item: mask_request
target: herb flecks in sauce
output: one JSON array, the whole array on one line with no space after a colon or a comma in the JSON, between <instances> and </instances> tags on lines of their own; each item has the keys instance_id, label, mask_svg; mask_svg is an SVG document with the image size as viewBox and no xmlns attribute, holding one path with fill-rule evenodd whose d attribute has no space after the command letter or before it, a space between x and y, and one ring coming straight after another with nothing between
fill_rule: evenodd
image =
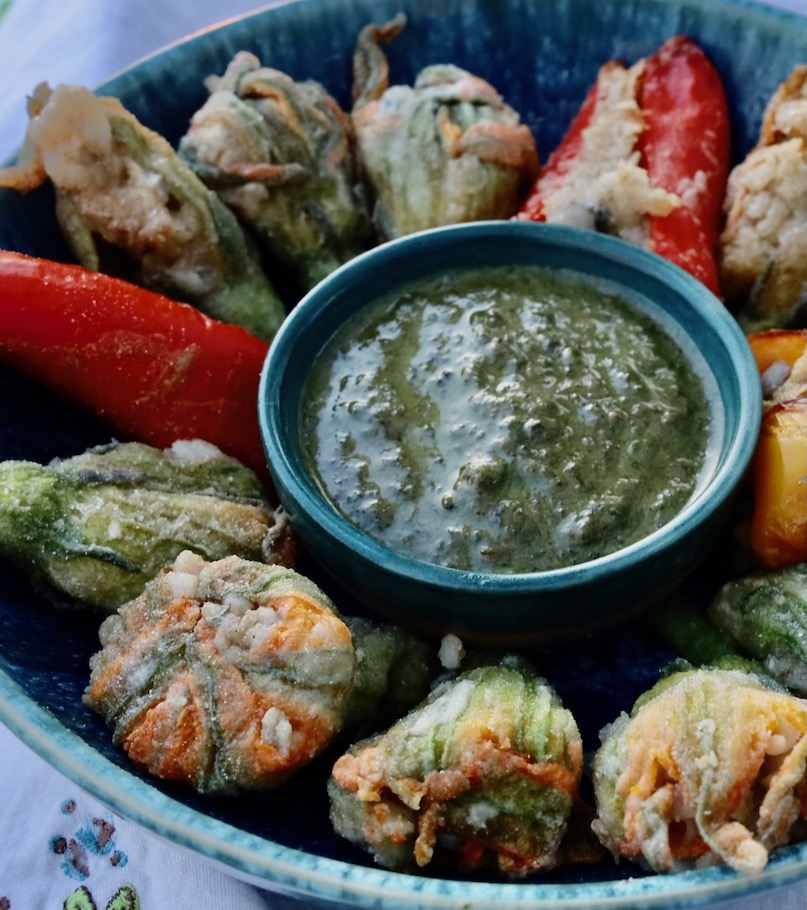
<instances>
[{"instance_id":1,"label":"herb flecks in sauce","mask_svg":"<svg viewBox=\"0 0 807 910\"><path fill-rule=\"evenodd\" d=\"M679 512L695 488L707 445L709 417L702 383L676 342L652 319L624 301L571 275L524 267L446 275L365 309L330 345L313 369L302 416L302 431L312 470L326 495L352 523L391 547L429 562L475 571L510 573L545 570L583 562L616 551L662 526Z\"/></svg>"}]
</instances>

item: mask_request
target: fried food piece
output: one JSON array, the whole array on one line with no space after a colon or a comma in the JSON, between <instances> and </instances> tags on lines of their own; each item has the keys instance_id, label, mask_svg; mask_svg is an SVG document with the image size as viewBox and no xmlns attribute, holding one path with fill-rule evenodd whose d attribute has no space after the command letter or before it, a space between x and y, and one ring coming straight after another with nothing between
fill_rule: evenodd
<instances>
[{"instance_id":1,"label":"fried food piece","mask_svg":"<svg viewBox=\"0 0 807 910\"><path fill-rule=\"evenodd\" d=\"M451 858L461 867L474 869L490 865L515 878L578 858L564 841L573 814L579 810L577 791L582 769L582 745L576 723L549 686L519 661L505 659L500 665L476 667L438 685L424 702L385 732L358 743L335 763L329 783L332 822L338 834L368 850L382 866L411 871Z\"/></svg>"},{"instance_id":2,"label":"fried food piece","mask_svg":"<svg viewBox=\"0 0 807 910\"><path fill-rule=\"evenodd\" d=\"M738 318L748 331L787 326L804 320L804 308L807 304L807 64L796 67L770 100L765 112L758 144L730 174L725 202L726 224L720 240L720 279L728 303L736 308Z\"/></svg>"},{"instance_id":3,"label":"fried food piece","mask_svg":"<svg viewBox=\"0 0 807 910\"><path fill-rule=\"evenodd\" d=\"M353 690L345 720L345 731L356 737L387 726L397 720L426 697L439 669L437 652L432 645L401 628L387 623L380 623L356 616L345 616L344 620L350 629L356 653L357 666Z\"/></svg>"},{"instance_id":4,"label":"fried food piece","mask_svg":"<svg viewBox=\"0 0 807 910\"><path fill-rule=\"evenodd\" d=\"M503 219L514 215L537 173L538 155L532 133L489 83L453 65L431 65L420 72L413 86L389 85L388 63L379 45L393 40L405 25L405 17L400 15L386 25L369 24L361 31L354 56L354 104L352 116L359 147L360 157L376 197L374 220L382 240L437 226L487 219Z\"/></svg>"},{"instance_id":5,"label":"fried food piece","mask_svg":"<svg viewBox=\"0 0 807 910\"><path fill-rule=\"evenodd\" d=\"M664 672L670 673L684 668L705 667L722 669L741 670L764 679L764 683L776 686L775 680L768 677L763 664L743 654L733 641L712 621L703 605L684 597L676 591L644 614L643 623L671 647L677 656ZM648 693L643 698L650 698Z\"/></svg>"},{"instance_id":6,"label":"fried food piece","mask_svg":"<svg viewBox=\"0 0 807 910\"><path fill-rule=\"evenodd\" d=\"M91 678L83 701L104 717L130 758L156 776L188 785L203 793L224 794L273 788L321 752L340 729L353 683L356 662L350 632L322 590L292 570L231 557L210 563L187 551L153 580L142 594L105 620L100 629L101 650L91 659Z\"/></svg>"},{"instance_id":7,"label":"fried food piece","mask_svg":"<svg viewBox=\"0 0 807 910\"><path fill-rule=\"evenodd\" d=\"M61 85L54 89L42 82L29 100L30 120L19 164L0 171L0 185L26 192L51 179L56 195L56 213L63 232L80 264L92 270L108 272L193 305L215 319L240 325L261 338L270 341L285 316L283 305L262 270L258 255L233 214L179 157L167 141L140 123L116 98L98 96L83 87Z\"/></svg>"},{"instance_id":8,"label":"fried food piece","mask_svg":"<svg viewBox=\"0 0 807 910\"><path fill-rule=\"evenodd\" d=\"M764 411L788 401L807 397L807 329L797 330L772 329L748 335L748 341L756 360L760 374L762 386Z\"/></svg>"},{"instance_id":9,"label":"fried food piece","mask_svg":"<svg viewBox=\"0 0 807 910\"><path fill-rule=\"evenodd\" d=\"M771 849L805 837L807 794L807 701L766 688L757 678L737 670L693 670L665 678L630 714L624 714L602 732L602 744L595 757L593 767L597 817L592 828L613 856L634 859L660 873L723 862L748 875L764 869Z\"/></svg>"},{"instance_id":10,"label":"fried food piece","mask_svg":"<svg viewBox=\"0 0 807 910\"><path fill-rule=\"evenodd\" d=\"M760 661L773 678L800 695L807 695L807 562L758 573L729 582L722 587L709 607L709 614L724 637L734 642L746 653Z\"/></svg>"},{"instance_id":11,"label":"fried food piece","mask_svg":"<svg viewBox=\"0 0 807 910\"><path fill-rule=\"evenodd\" d=\"M608 60L600 69L595 81L561 142L544 165L536 183L518 215L520 219L565 224L610 233L655 252L688 271L711 290L718 293L716 249L721 220L721 207L730 163L730 135L728 107L720 75L700 47L685 35L674 35L653 54L628 67L619 60Z\"/></svg>"},{"instance_id":12,"label":"fried food piece","mask_svg":"<svg viewBox=\"0 0 807 910\"><path fill-rule=\"evenodd\" d=\"M651 184L647 170L641 163L638 142L645 124L638 98L645 61L641 60L629 68L614 59L606 63L599 70L591 101L594 105L575 155L561 167L547 167L540 184L541 220L611 233L637 245L647 244L647 216L666 216L682 203L675 194Z\"/></svg>"},{"instance_id":13,"label":"fried food piece","mask_svg":"<svg viewBox=\"0 0 807 910\"><path fill-rule=\"evenodd\" d=\"M0 462L0 553L22 567L55 600L75 600L111 611L142 592L147 582L182 551L189 548L211 560L237 554L249 559L290 564L294 561L294 543L284 512L272 510L256 474L208 443L197 440L178 442L165 451L138 443L115 443L45 465L24 461Z\"/></svg>"},{"instance_id":14,"label":"fried food piece","mask_svg":"<svg viewBox=\"0 0 807 910\"><path fill-rule=\"evenodd\" d=\"M205 83L211 94L206 103L193 115L188 132L180 141L179 152L202 180L253 230L270 256L293 270L302 289L306 291L337 267L373 244L368 200L358 174L352 123L335 100L318 82L296 82L283 73L265 66L252 53L240 52L233 58L222 77L210 77Z\"/></svg>"}]
</instances>

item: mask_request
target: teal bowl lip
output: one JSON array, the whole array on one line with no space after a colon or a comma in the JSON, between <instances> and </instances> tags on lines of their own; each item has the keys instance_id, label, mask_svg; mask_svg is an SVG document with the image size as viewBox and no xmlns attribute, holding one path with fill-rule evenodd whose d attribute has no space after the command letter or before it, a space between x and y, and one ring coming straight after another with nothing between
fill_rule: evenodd
<instances>
[{"instance_id":1,"label":"teal bowl lip","mask_svg":"<svg viewBox=\"0 0 807 910\"><path fill-rule=\"evenodd\" d=\"M487 594L548 593L596 583L600 579L631 570L646 559L667 550L692 533L726 504L749 466L756 445L762 409L758 369L744 333L721 301L687 272L655 254L620 239L577 228L513 220L476 222L435 228L388 241L344 264L306 294L286 319L270 347L261 372L258 397L259 426L269 467L282 501L293 500L295 513L301 513L325 535L351 550L359 558L404 579L454 592L484 589ZM409 259L416 264L422 256L481 238L532 242L609 264L621 274L637 276L669 291L685 302L722 342L733 371L733 389L736 396L736 431L728 440L722 428L722 454L705 484L675 518L647 537L614 553L584 563L542 572L507 574L471 572L428 563L390 549L350 523L320 493L299 462L296 443L288 439L289 409L298 406L299 393L285 400L287 372L300 346L311 351L311 332L334 305L372 271ZM732 394L718 375L713 375L722 400ZM413 266L411 281L438 270ZM316 332L318 354L332 333L322 338ZM700 351L698 341L688 334L689 341ZM577 269L590 274L597 274L586 268Z\"/></svg>"}]
</instances>

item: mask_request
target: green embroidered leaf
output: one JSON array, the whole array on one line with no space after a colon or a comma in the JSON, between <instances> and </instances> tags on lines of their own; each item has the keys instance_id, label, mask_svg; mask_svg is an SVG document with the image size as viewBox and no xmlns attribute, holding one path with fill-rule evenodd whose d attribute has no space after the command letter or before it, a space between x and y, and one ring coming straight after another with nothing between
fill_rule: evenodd
<instances>
[{"instance_id":1,"label":"green embroidered leaf","mask_svg":"<svg viewBox=\"0 0 807 910\"><path fill-rule=\"evenodd\" d=\"M140 903L139 898L135 889L132 885L127 884L120 887L107 904L106 910L140 910Z\"/></svg>"},{"instance_id":2,"label":"green embroidered leaf","mask_svg":"<svg viewBox=\"0 0 807 910\"><path fill-rule=\"evenodd\" d=\"M92 896L86 887L80 885L72 894L68 896L63 905L64 910L98 910Z\"/></svg>"}]
</instances>

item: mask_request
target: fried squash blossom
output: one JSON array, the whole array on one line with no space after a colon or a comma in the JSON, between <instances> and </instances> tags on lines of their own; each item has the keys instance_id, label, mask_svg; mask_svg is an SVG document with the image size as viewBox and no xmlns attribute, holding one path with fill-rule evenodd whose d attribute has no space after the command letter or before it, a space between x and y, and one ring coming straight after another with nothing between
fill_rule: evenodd
<instances>
[{"instance_id":1,"label":"fried squash blossom","mask_svg":"<svg viewBox=\"0 0 807 910\"><path fill-rule=\"evenodd\" d=\"M491 867L515 878L586 858L567 838L573 818L583 817L585 809L577 794L583 763L582 745L576 722L547 683L518 660L505 658L500 665L476 667L438 685L427 699L385 732L359 742L335 763L329 783L332 822L337 833L368 851L381 866L407 871L447 862L469 869Z\"/></svg>"},{"instance_id":2,"label":"fried squash blossom","mask_svg":"<svg viewBox=\"0 0 807 910\"><path fill-rule=\"evenodd\" d=\"M660 873L724 863L745 874L759 873L767 863L770 850L804 837L807 800L807 701L765 687L756 677L737 671L707 669L680 673L657 685L630 715L624 714L603 732L603 743L594 760L594 783L598 817L592 826L603 844L616 856L634 859Z\"/></svg>"},{"instance_id":3,"label":"fried squash blossom","mask_svg":"<svg viewBox=\"0 0 807 910\"><path fill-rule=\"evenodd\" d=\"M293 570L230 557L210 563L186 550L147 586L143 594L106 619L100 629L101 650L91 660L91 678L83 701L103 716L114 731L114 739L134 761L158 777L187 784L203 793L227 794L275 787L322 751L342 725L353 683L356 660L350 631L327 598L314 584Z\"/></svg>"}]
</instances>

